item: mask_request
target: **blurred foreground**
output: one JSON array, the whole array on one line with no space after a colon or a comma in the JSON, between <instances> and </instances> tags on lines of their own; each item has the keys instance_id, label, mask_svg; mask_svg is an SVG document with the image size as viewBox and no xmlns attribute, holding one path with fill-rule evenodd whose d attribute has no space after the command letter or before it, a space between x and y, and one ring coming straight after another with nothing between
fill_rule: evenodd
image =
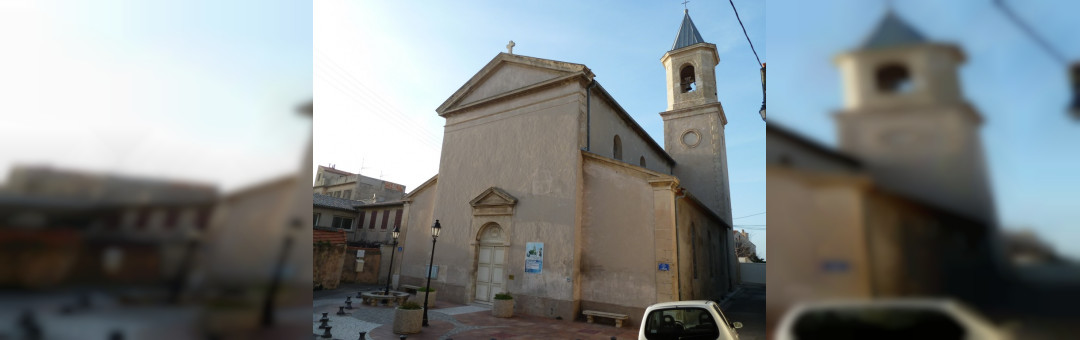
<instances>
[{"instance_id":1,"label":"blurred foreground","mask_svg":"<svg viewBox=\"0 0 1080 340\"><path fill-rule=\"evenodd\" d=\"M310 228L303 228L311 209L309 192L311 155L309 147L305 157L299 159L296 173L221 195L212 185L31 166L15 167L0 193L0 291L0 338L27 339L135 339L270 338L293 339L307 335L306 315L310 312L311 295ZM301 115L311 115L311 103L302 106Z\"/></svg>"},{"instance_id":2,"label":"blurred foreground","mask_svg":"<svg viewBox=\"0 0 1080 340\"><path fill-rule=\"evenodd\" d=\"M851 32L836 27L863 26L865 19L872 21L867 32L853 33L864 38L854 47L832 52L844 101L831 116L837 142L835 148L805 136L802 131L829 131L823 112L785 112L776 108L802 108L784 101L814 102L819 89L802 89L812 94L786 91L790 83L823 83L821 79L796 79L816 71L795 70L773 60L773 75L782 75L780 91L771 91L770 107L774 109L767 128L768 205L771 214L769 271L768 274L768 328L775 337L780 318L795 307L810 302L886 299L956 301L998 326L1009 324L1019 338L1073 338L1080 333L1080 265L1043 241L1037 230L1012 231L1002 228L999 213L1002 202L1016 204L1015 197L995 197L992 184L1026 180L1018 176L992 181L991 173L1000 173L988 159L1003 157L1001 135L988 134L984 144L984 127L994 119L1067 121L1069 99L1054 102L1056 111L1011 112L1024 118L1002 117L1000 105L985 106L966 97L962 66L970 60L1001 57L965 45L937 40L903 14L924 22L936 17L938 31L975 25L961 14L1001 15L989 5L928 2L878 12L885 4L836 1L804 13L792 1L769 6L770 23L780 22L777 35L796 40L770 39L770 44L783 48L788 43L812 52L842 45L814 33L829 32L839 40L851 41ZM866 334L843 328L900 324L903 313L840 312L820 314L833 318L811 334ZM1061 165L1077 168L1076 159L1060 161L1049 150L1025 150L1049 163L1023 164L1044 174L1060 170ZM1054 89L1052 93L1073 93L1070 83L1039 79L1026 85ZM873 9L870 19L858 18L859 26L838 18L856 21L844 12ZM805 55L787 55L789 65L803 62ZM1062 199L1051 194L1041 198L1053 206ZM1060 147L1060 140L1044 141L1046 149ZM1008 64L1018 74L1027 66ZM805 30L813 25L834 25L823 29ZM1016 30L1006 22L995 29ZM1060 98L1033 92L1029 96ZM937 337L964 333L934 333ZM856 323L850 315L867 318ZM992 82L976 84L980 90Z\"/></svg>"}]
</instances>

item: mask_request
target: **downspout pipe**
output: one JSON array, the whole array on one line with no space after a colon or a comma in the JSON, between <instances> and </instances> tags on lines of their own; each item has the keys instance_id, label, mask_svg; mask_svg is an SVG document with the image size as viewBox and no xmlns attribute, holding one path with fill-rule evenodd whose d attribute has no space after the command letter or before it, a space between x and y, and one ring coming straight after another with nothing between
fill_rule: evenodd
<instances>
[{"instance_id":1,"label":"downspout pipe","mask_svg":"<svg viewBox=\"0 0 1080 340\"><path fill-rule=\"evenodd\" d=\"M675 257L677 261L680 255L679 248L679 235L678 220L679 216L678 201L686 196L683 188L676 188L676 194L673 199L675 216L674 220L675 240ZM677 290L677 300L683 300L681 293L681 277L683 274L681 269L675 279Z\"/></svg>"},{"instance_id":2,"label":"downspout pipe","mask_svg":"<svg viewBox=\"0 0 1080 340\"><path fill-rule=\"evenodd\" d=\"M591 151L591 89L597 85L597 82L593 79L587 87L586 90L586 146L585 151Z\"/></svg>"}]
</instances>

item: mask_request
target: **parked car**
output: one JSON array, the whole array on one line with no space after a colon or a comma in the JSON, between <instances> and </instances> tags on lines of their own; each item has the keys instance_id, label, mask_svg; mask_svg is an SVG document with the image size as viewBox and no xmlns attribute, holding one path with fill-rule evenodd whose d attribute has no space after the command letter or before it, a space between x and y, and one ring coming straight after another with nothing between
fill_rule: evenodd
<instances>
[{"instance_id":1,"label":"parked car","mask_svg":"<svg viewBox=\"0 0 1080 340\"><path fill-rule=\"evenodd\" d=\"M729 323L716 302L704 300L680 301L655 304L648 307L645 311L639 332L639 340L673 340L716 339L731 340L738 339L737 329L743 327L740 322Z\"/></svg>"},{"instance_id":2,"label":"parked car","mask_svg":"<svg viewBox=\"0 0 1080 340\"><path fill-rule=\"evenodd\" d=\"M1011 339L1011 331L995 325L975 311L954 300L944 299L891 299L881 300L826 301L801 304L788 311L782 319L777 330L777 340L844 339L976 339L998 340Z\"/></svg>"}]
</instances>

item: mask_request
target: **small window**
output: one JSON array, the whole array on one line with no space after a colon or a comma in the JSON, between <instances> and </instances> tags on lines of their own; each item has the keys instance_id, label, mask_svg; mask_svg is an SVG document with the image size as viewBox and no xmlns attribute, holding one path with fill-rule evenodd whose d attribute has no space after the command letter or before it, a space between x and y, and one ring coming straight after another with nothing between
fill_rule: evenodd
<instances>
[{"instance_id":1,"label":"small window","mask_svg":"<svg viewBox=\"0 0 1080 340\"><path fill-rule=\"evenodd\" d=\"M899 64L894 63L887 64L878 69L876 76L878 90L884 93L897 94L910 93L913 87L913 83L907 68Z\"/></svg>"},{"instance_id":2,"label":"small window","mask_svg":"<svg viewBox=\"0 0 1080 340\"><path fill-rule=\"evenodd\" d=\"M681 69L680 74L680 78L681 82L680 87L682 93L692 92L696 90L696 81L695 70L692 65L686 65Z\"/></svg>"},{"instance_id":3,"label":"small window","mask_svg":"<svg viewBox=\"0 0 1080 340\"><path fill-rule=\"evenodd\" d=\"M377 215L378 215L378 211L373 211L371 217L369 221L369 227L370 229L374 229L375 227Z\"/></svg>"},{"instance_id":4,"label":"small window","mask_svg":"<svg viewBox=\"0 0 1080 340\"><path fill-rule=\"evenodd\" d=\"M642 167L646 167L646 161L643 155L639 159L639 165Z\"/></svg>"},{"instance_id":5,"label":"small window","mask_svg":"<svg viewBox=\"0 0 1080 340\"><path fill-rule=\"evenodd\" d=\"M347 199L351 199L352 197L352 190L345 190L344 193L343 198Z\"/></svg>"},{"instance_id":6,"label":"small window","mask_svg":"<svg viewBox=\"0 0 1080 340\"><path fill-rule=\"evenodd\" d=\"M351 229L352 225L352 219L338 216L333 216L332 226L333 228L346 229Z\"/></svg>"},{"instance_id":7,"label":"small window","mask_svg":"<svg viewBox=\"0 0 1080 340\"><path fill-rule=\"evenodd\" d=\"M358 221L358 229L363 229L365 225L365 219L366 211L360 211Z\"/></svg>"},{"instance_id":8,"label":"small window","mask_svg":"<svg viewBox=\"0 0 1080 340\"><path fill-rule=\"evenodd\" d=\"M613 157L618 160L622 160L622 151L621 138L617 135L614 136L613 149Z\"/></svg>"},{"instance_id":9,"label":"small window","mask_svg":"<svg viewBox=\"0 0 1080 340\"><path fill-rule=\"evenodd\" d=\"M319 220L321 214L317 213L313 213L313 226L318 226Z\"/></svg>"},{"instance_id":10,"label":"small window","mask_svg":"<svg viewBox=\"0 0 1080 340\"><path fill-rule=\"evenodd\" d=\"M390 211L388 210L384 210L383 213L383 217L380 229L384 229L383 230L387 229L387 225L388 221L390 218Z\"/></svg>"}]
</instances>

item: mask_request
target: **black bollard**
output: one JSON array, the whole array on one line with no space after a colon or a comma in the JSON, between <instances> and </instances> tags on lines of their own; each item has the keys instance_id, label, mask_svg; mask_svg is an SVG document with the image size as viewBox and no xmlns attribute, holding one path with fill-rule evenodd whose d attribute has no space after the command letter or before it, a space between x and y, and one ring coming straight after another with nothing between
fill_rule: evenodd
<instances>
[{"instance_id":1,"label":"black bollard","mask_svg":"<svg viewBox=\"0 0 1080 340\"><path fill-rule=\"evenodd\" d=\"M346 304L345 310L346 309L350 310L354 309L351 305L352 301L350 300L345 302Z\"/></svg>"},{"instance_id":2,"label":"black bollard","mask_svg":"<svg viewBox=\"0 0 1080 340\"><path fill-rule=\"evenodd\" d=\"M359 339L357 340L366 340L366 332L361 331L359 334Z\"/></svg>"},{"instance_id":3,"label":"black bollard","mask_svg":"<svg viewBox=\"0 0 1080 340\"><path fill-rule=\"evenodd\" d=\"M322 313L322 319L321 317L320 321L327 321L329 320L328 315L328 313Z\"/></svg>"},{"instance_id":4,"label":"black bollard","mask_svg":"<svg viewBox=\"0 0 1080 340\"><path fill-rule=\"evenodd\" d=\"M405 340L407 338L406 335L400 335L399 338L401 340Z\"/></svg>"},{"instance_id":5,"label":"black bollard","mask_svg":"<svg viewBox=\"0 0 1080 340\"><path fill-rule=\"evenodd\" d=\"M344 310L345 307L343 306L339 306L339 312L338 310L337 315L345 315L347 314Z\"/></svg>"},{"instance_id":6,"label":"black bollard","mask_svg":"<svg viewBox=\"0 0 1080 340\"><path fill-rule=\"evenodd\" d=\"M320 329L324 329L329 328L328 323L329 319L321 319L320 322L321 322Z\"/></svg>"},{"instance_id":7,"label":"black bollard","mask_svg":"<svg viewBox=\"0 0 1080 340\"><path fill-rule=\"evenodd\" d=\"M324 334L320 337L323 338L328 338L326 339L332 338L331 331L331 327L327 327L324 332Z\"/></svg>"},{"instance_id":8,"label":"black bollard","mask_svg":"<svg viewBox=\"0 0 1080 340\"><path fill-rule=\"evenodd\" d=\"M351 296L347 296L346 301L346 302L350 302L352 297Z\"/></svg>"}]
</instances>

